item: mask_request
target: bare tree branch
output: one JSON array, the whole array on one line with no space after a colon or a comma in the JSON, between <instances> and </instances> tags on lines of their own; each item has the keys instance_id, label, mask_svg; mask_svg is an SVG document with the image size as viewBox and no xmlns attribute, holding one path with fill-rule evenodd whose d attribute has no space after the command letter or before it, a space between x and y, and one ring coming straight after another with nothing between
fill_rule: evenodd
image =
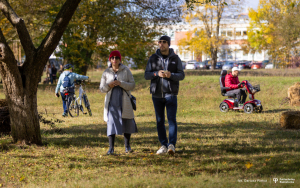
<instances>
[{"instance_id":1,"label":"bare tree branch","mask_svg":"<svg viewBox=\"0 0 300 188\"><path fill-rule=\"evenodd\" d=\"M12 51L7 43L7 42L2 32L1 27L0 29L0 61L5 63L7 64L13 62L14 62L15 58L14 59L14 55Z\"/></svg>"},{"instance_id":2,"label":"bare tree branch","mask_svg":"<svg viewBox=\"0 0 300 188\"><path fill-rule=\"evenodd\" d=\"M0 0L0 9L13 26L17 29L17 32L19 36L21 43L25 52L27 58L33 58L33 54L35 49L28 31L26 27L23 19L19 17L18 16L14 11L10 5L7 1L8 0Z\"/></svg>"},{"instance_id":3,"label":"bare tree branch","mask_svg":"<svg viewBox=\"0 0 300 188\"><path fill-rule=\"evenodd\" d=\"M67 0L62 7L55 20L50 30L47 35L44 39L41 44L38 48L37 54L38 58L42 58L42 59L46 58L48 59L49 57L55 49L59 42L66 28L81 0Z\"/></svg>"}]
</instances>

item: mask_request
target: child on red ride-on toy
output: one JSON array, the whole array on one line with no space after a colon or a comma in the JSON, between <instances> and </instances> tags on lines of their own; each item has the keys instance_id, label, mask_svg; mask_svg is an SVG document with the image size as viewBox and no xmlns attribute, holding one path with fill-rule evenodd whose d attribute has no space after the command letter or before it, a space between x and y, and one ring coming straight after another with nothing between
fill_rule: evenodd
<instances>
[{"instance_id":1,"label":"child on red ride-on toy","mask_svg":"<svg viewBox=\"0 0 300 188\"><path fill-rule=\"evenodd\" d=\"M220 111L223 112L228 112L229 109L234 110L241 110L243 109L245 113L252 113L253 111L260 112L261 112L263 108L261 104L261 101L257 100L254 99L254 94L259 91L260 91L260 89L259 85L253 87L250 83L246 80L239 82L238 77L238 72L239 70L235 67L234 67L231 74L227 74L227 70L222 70L220 79L221 93L224 96L228 96L229 98L224 100L220 105ZM247 96L246 91L247 93L248 91L250 100L246 102L245 101ZM243 99L241 101L241 95L243 95Z\"/></svg>"}]
</instances>

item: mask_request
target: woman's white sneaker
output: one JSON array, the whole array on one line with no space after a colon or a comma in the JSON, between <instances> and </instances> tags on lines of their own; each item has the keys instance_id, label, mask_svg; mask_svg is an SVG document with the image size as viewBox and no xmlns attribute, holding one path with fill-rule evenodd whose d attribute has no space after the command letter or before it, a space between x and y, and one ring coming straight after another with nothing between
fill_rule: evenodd
<instances>
[{"instance_id":1,"label":"woman's white sneaker","mask_svg":"<svg viewBox=\"0 0 300 188\"><path fill-rule=\"evenodd\" d=\"M167 147L163 145L164 146L160 146L162 147L156 152L157 155L166 154L167 152Z\"/></svg>"},{"instance_id":2,"label":"woman's white sneaker","mask_svg":"<svg viewBox=\"0 0 300 188\"><path fill-rule=\"evenodd\" d=\"M175 154L175 148L173 144L170 144L168 147L168 154L173 155Z\"/></svg>"}]
</instances>

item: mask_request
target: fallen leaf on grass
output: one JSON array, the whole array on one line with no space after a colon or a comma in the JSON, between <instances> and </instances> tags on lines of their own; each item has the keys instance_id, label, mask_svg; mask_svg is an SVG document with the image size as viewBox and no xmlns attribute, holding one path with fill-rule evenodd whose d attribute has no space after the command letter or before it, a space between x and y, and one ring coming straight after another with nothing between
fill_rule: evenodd
<instances>
[{"instance_id":1,"label":"fallen leaf on grass","mask_svg":"<svg viewBox=\"0 0 300 188\"><path fill-rule=\"evenodd\" d=\"M252 167L253 165L253 164L249 162L248 161L246 165L245 163L246 168L248 169Z\"/></svg>"},{"instance_id":2,"label":"fallen leaf on grass","mask_svg":"<svg viewBox=\"0 0 300 188\"><path fill-rule=\"evenodd\" d=\"M270 158L268 159L266 159L266 161L270 161L272 159Z\"/></svg>"},{"instance_id":3,"label":"fallen leaf on grass","mask_svg":"<svg viewBox=\"0 0 300 188\"><path fill-rule=\"evenodd\" d=\"M22 176L19 181L22 182L20 181L24 181L25 177L23 176Z\"/></svg>"}]
</instances>

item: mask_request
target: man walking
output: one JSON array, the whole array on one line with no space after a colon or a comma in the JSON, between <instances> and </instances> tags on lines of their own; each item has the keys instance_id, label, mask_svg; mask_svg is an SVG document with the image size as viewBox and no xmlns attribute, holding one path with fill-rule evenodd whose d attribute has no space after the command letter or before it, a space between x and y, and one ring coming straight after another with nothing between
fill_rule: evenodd
<instances>
[{"instance_id":1,"label":"man walking","mask_svg":"<svg viewBox=\"0 0 300 188\"><path fill-rule=\"evenodd\" d=\"M164 154L168 153L174 156L177 137L177 124L176 120L177 106L177 97L179 89L179 81L184 79L185 75L182 67L182 63L179 57L175 54L173 49L169 48L170 44L170 37L166 36L162 36L158 41L159 49L149 58L145 72L145 80L151 80L150 89L154 106L156 116L158 136L160 142L162 146L157 152L156 154ZM166 135L165 120L165 107L167 111L167 115L169 126L169 142Z\"/></svg>"}]
</instances>

